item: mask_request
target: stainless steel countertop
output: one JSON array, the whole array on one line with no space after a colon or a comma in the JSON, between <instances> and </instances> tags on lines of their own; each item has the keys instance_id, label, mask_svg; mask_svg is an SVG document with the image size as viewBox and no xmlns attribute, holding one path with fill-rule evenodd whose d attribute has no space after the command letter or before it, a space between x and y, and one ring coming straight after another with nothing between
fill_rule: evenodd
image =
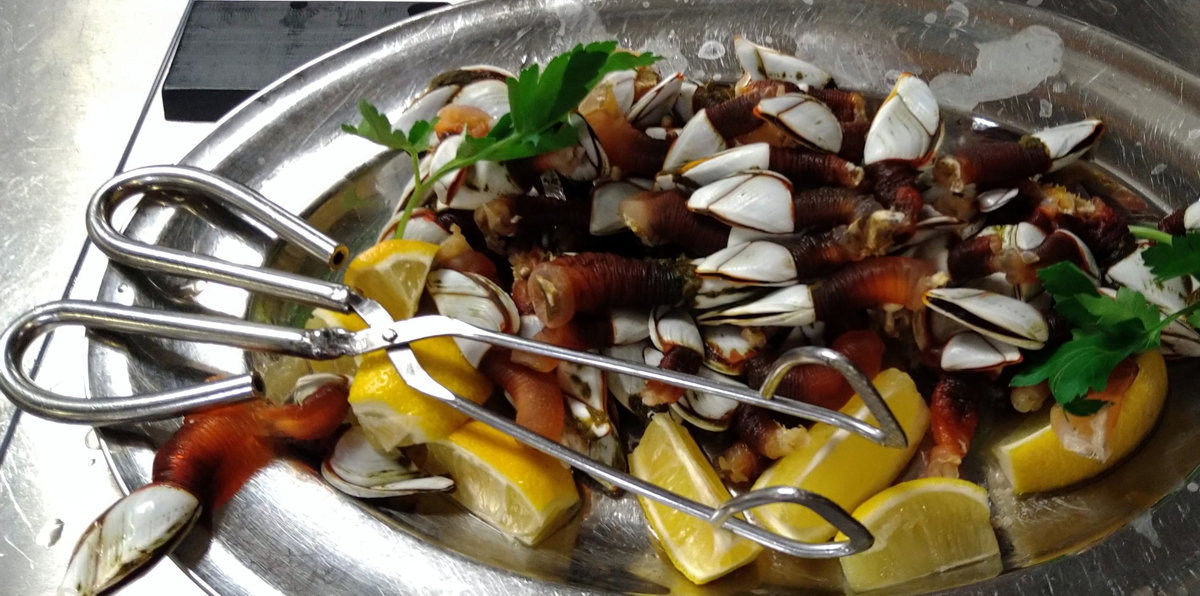
<instances>
[{"instance_id":1,"label":"stainless steel countertop","mask_svg":"<svg viewBox=\"0 0 1200 596\"><path fill-rule=\"evenodd\" d=\"M0 280L0 324L29 307L61 296L83 245L82 211L93 189L117 170L174 33L188 5L188 0L103 0L85 3L68 0L0 0L0 186L10 206L0 214ZM15 415L10 402L0 399L0 594L52 595L74 542L83 527L121 494L88 430ZM1024 3L1057 12L1123 36L1197 74L1200 69L1200 0L1028 0ZM128 167L176 161L208 131L208 126L163 123L160 102L154 101L127 162ZM158 564L147 576L119 592L123 596L171 593L177 596L204 594L173 563ZM53 354L43 365L38 379L48 387L82 387L84 354ZM62 523L61 540L50 545L57 522ZM966 0L968 8L984 1Z\"/></svg>"}]
</instances>

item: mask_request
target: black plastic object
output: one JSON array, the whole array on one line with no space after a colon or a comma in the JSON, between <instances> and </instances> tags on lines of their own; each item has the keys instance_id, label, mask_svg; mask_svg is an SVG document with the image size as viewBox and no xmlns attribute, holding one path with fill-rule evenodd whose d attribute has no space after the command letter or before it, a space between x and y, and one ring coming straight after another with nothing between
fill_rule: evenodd
<instances>
[{"instance_id":1,"label":"black plastic object","mask_svg":"<svg viewBox=\"0 0 1200 596\"><path fill-rule=\"evenodd\" d=\"M375 30L447 4L439 2L282 2L278 1L238 2L199 0L194 4L162 89L165 119L172 121L215 121L253 94L280 77L316 57Z\"/></svg>"}]
</instances>

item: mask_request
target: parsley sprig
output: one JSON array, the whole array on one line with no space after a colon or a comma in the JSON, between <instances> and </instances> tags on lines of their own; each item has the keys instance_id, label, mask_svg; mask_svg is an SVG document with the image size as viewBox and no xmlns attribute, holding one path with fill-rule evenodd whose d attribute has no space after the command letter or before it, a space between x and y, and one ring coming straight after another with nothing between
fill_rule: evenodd
<instances>
[{"instance_id":1,"label":"parsley sprig","mask_svg":"<svg viewBox=\"0 0 1200 596\"><path fill-rule=\"evenodd\" d=\"M578 129L567 120L571 113L606 74L652 64L660 58L651 53L634 54L616 51L617 41L606 41L580 45L552 59L543 70L536 64L523 69L518 76L506 79L510 112L498 120L488 134L482 137L465 136L454 158L422 179L419 173L420 155L429 149L429 138L437 122L417 121L407 132L393 129L387 117L365 100L359 104L363 122L357 126L343 124L343 130L392 149L407 152L412 159L416 184L396 228L395 237L401 237L414 208L424 202L436 182L453 172L481 161L501 162L525 158L572 146L578 141Z\"/></svg>"},{"instance_id":2,"label":"parsley sprig","mask_svg":"<svg viewBox=\"0 0 1200 596\"><path fill-rule=\"evenodd\" d=\"M1038 274L1045 290L1053 296L1055 310L1073 324L1072 338L1052 352L1043 350L1030 358L1030 365L1010 382L1014 386L1028 386L1047 381L1056 401L1070 414L1084 416L1096 413L1106 402L1084 399L1089 391L1104 391L1112 370L1127 357L1159 347L1162 330L1178 318L1188 316L1200 308L1200 301L1164 318L1158 308L1148 303L1141 293L1125 288L1118 289L1115 298L1101 294L1088 276L1073 263L1061 262L1039 270Z\"/></svg>"}]
</instances>

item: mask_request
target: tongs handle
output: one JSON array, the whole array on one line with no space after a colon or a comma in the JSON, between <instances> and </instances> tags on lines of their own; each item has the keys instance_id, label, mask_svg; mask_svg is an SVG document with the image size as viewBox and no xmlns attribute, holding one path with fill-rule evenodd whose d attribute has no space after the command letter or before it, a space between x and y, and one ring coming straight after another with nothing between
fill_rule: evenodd
<instances>
[{"instance_id":1,"label":"tongs handle","mask_svg":"<svg viewBox=\"0 0 1200 596\"><path fill-rule=\"evenodd\" d=\"M880 445L898 448L907 447L908 439L896 417L870 379L846 356L832 349L808 346L790 350L778 358L759 392L742 387L716 383L699 376L680 373L587 352L572 350L477 327L456 319L438 315L418 317L394 323L392 327L397 333L382 336L397 345L435 336L454 336L566 361L616 373L657 381L678 387L714 395L808 420L822 422L862 436ZM858 394L876 420L878 426L840 412L791 399L774 399L774 393L783 377L794 367L803 364L819 364L833 369L843 377Z\"/></svg>"},{"instance_id":2,"label":"tongs handle","mask_svg":"<svg viewBox=\"0 0 1200 596\"><path fill-rule=\"evenodd\" d=\"M101 399L81 399L63 396L39 387L24 370L22 363L27 349L41 335L61 325L80 325L89 329L113 331L278 351L285 347L311 345L311 332L251 323L226 317L199 315L184 315L160 311L82 301L58 301L39 306L20 316L0 336L0 347L5 352L0 372L0 387L15 404L32 414L59 421L103 425L158 420L251 398L263 392L263 380L256 375L243 375L190 387L125 397L105 397Z\"/></svg>"},{"instance_id":3,"label":"tongs handle","mask_svg":"<svg viewBox=\"0 0 1200 596\"><path fill-rule=\"evenodd\" d=\"M595 478L608 482L634 494L662 504L726 529L737 535L790 555L808 558L836 558L861 552L871 547L874 539L870 532L841 507L827 498L813 492L785 486L776 486L750 491L713 508L596 461L525 428L502 416L455 394L438 383L425 372L410 349L404 347L388 351L390 359L402 377L412 388L438 399L469 417L484 423ZM847 536L846 540L824 543L808 543L780 535L734 516L743 510L775 503L787 503L807 507Z\"/></svg>"},{"instance_id":4,"label":"tongs handle","mask_svg":"<svg viewBox=\"0 0 1200 596\"><path fill-rule=\"evenodd\" d=\"M206 197L250 217L256 224L268 228L284 240L336 268L343 264L348 256L347 249L299 218L245 186L203 170L184 166L151 166L129 171L112 178L95 192L86 212L86 225L91 241L112 260L134 268L217 282L288 300L342 312L350 312L354 294L343 285L285 272L236 264L210 257L132 240L116 230L112 223L113 214L123 201L147 191L161 190L191 193Z\"/></svg>"}]
</instances>

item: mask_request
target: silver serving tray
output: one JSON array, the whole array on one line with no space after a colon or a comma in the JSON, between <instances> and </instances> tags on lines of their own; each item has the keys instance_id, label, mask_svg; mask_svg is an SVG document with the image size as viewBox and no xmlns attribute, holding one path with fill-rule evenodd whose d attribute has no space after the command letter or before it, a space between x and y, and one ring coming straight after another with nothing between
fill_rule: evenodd
<instances>
[{"instance_id":1,"label":"silver serving tray","mask_svg":"<svg viewBox=\"0 0 1200 596\"><path fill-rule=\"evenodd\" d=\"M738 33L798 54L832 71L841 86L883 94L899 71L914 71L930 81L948 107L1025 131L1090 115L1103 117L1110 127L1093 160L1159 206L1181 205L1197 196L1200 161L1200 80L1103 32L1018 3L963 4L941 0L880 1L780 0L721 2L706 0L617 0L591 3L520 0L464 4L391 27L311 63L248 101L182 161L249 184L358 249L372 242L408 172L401 161L339 131L339 124L357 120L355 104L365 97L391 113L410 101L435 73L464 64L489 63L515 70L525 63L543 60L580 42L609 39L666 56L666 68L682 68L695 79L736 76L731 37ZM329 490L298 460L283 460L256 475L214 520L212 536L198 528L174 557L200 583L220 595L595 593L840 593L837 562L800 561L766 553L753 565L702 589L687 583L655 549L635 502L585 492L586 507L577 521L534 550L514 544L440 497L370 506ZM1143 449L1102 481L1072 492L1018 500L992 491L1011 573L955 591L960 594L1026 593L1181 594L1200 590L1200 518L1188 514L1200 504L1200 486L1187 480L1200 462L1200 405L1194 395L1195 369L1186 365L1173 367L1172 394L1160 428ZM240 351L205 345L92 337L89 350L90 393L118 395L197 382L211 374L244 372L251 364ZM127 230L138 239L214 254L230 260L321 273L242 220L218 210L158 197L141 203ZM243 291L163 277L147 277L109 266L98 295L100 300L286 321L298 313L283 304L253 302ZM154 448L178 425L174 421L102 432L114 472L127 488L147 483ZM985 459L970 466L983 481L998 482Z\"/></svg>"}]
</instances>

